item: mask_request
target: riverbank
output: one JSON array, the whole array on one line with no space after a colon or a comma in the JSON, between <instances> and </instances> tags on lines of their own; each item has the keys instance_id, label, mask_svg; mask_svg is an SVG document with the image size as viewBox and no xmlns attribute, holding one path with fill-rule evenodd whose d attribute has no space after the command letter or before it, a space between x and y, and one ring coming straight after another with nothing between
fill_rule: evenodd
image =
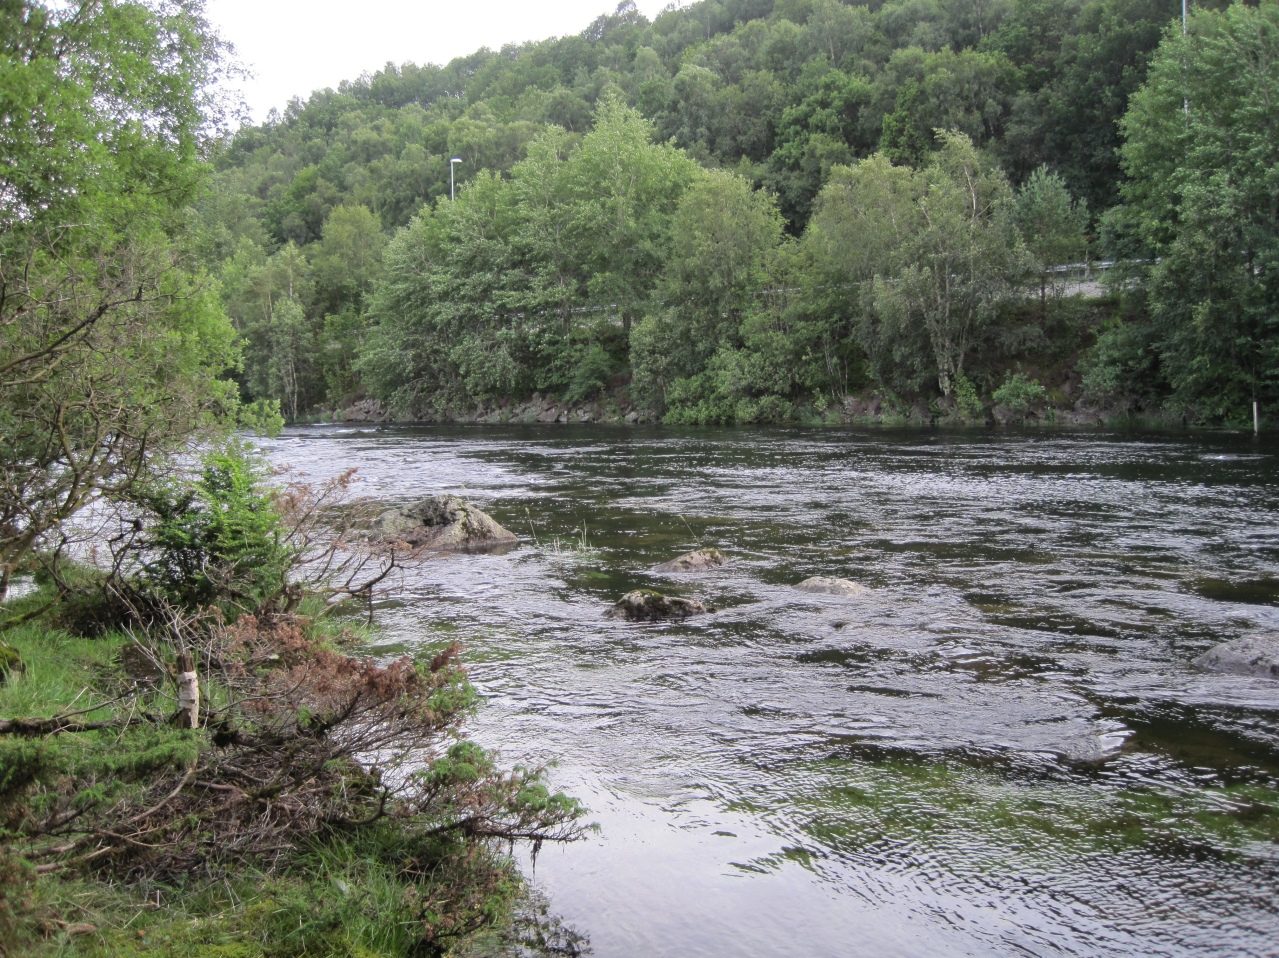
<instances>
[{"instance_id":1,"label":"riverbank","mask_svg":"<svg viewBox=\"0 0 1279 958\"><path fill-rule=\"evenodd\" d=\"M470 696L463 674L448 655L437 656L429 673L394 663L381 667L359 656L356 635L305 616L241 619L214 656L210 646L198 669L207 716L197 729L182 728L173 711L177 699L164 652L128 627L90 638L67 628L56 606L0 633L9 655L0 674L0 806L6 828L0 846L0 954L167 958L174 956L396 956L440 953L509 913L521 882L508 856L451 831L424 833L410 789L388 789L377 769L351 761L353 741L338 745L321 730L327 722L347 735L368 730L381 702L413 712L415 698L438 712L447 697ZM365 688L345 704L366 719L355 723L315 710L321 700L340 693L334 683ZM8 623L36 613L54 597L39 589L2 607ZM443 761L458 761L452 753L422 767L445 785ZM482 762L472 773L485 779Z\"/></svg>"},{"instance_id":2,"label":"riverbank","mask_svg":"<svg viewBox=\"0 0 1279 958\"><path fill-rule=\"evenodd\" d=\"M25 556L19 593L0 607L0 954L98 956L443 956L508 915L522 883L511 856L513 844L570 841L582 835L579 803L546 787L539 765L505 770L465 733L480 699L460 661L460 644L444 639L389 658L369 650L370 630L345 616L369 614L373 587L398 568L395 558L372 543L357 543L327 509L340 500L345 480L272 489L251 450L236 443L206 456L198 478L139 489L118 514L127 535L81 543L87 558L78 564L56 551Z\"/></svg>"},{"instance_id":3,"label":"riverbank","mask_svg":"<svg viewBox=\"0 0 1279 958\"><path fill-rule=\"evenodd\" d=\"M880 426L884 427L983 426L993 428L1011 426L1082 428L1117 428L1158 429L1188 427L1186 417L1170 411L1133 409L1130 405L1098 406L1082 402L1037 405L1033 408L992 403L961 406L954 402L920 401L905 403L871 392L843 398L839 403L820 402L788 406L785 417L762 424ZM491 425L574 424L653 425L662 419L633 405L623 392L588 403L573 403L537 393L525 401L511 400L468 408L451 408L409 417L395 417L376 399L365 399L316 418L316 422L391 424L482 424Z\"/></svg>"}]
</instances>

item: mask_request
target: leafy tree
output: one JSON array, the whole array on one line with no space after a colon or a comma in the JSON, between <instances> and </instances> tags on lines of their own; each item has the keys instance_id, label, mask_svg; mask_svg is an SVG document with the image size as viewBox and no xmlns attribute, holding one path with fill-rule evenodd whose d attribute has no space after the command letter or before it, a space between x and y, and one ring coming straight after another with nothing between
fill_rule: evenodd
<instances>
[{"instance_id":1,"label":"leafy tree","mask_svg":"<svg viewBox=\"0 0 1279 958\"><path fill-rule=\"evenodd\" d=\"M668 257L659 293L665 305L654 307L655 315L633 330L631 356L637 396L659 412L665 405L665 390L677 378L698 374L718 348L741 345L743 320L765 280L767 259L782 240L782 219L771 196L752 190L749 183L735 174L717 171L700 175L681 200L672 217Z\"/></svg>"},{"instance_id":2,"label":"leafy tree","mask_svg":"<svg viewBox=\"0 0 1279 958\"><path fill-rule=\"evenodd\" d=\"M893 165L882 154L835 172L819 199L818 210L805 242L818 274L833 286L842 275L847 314L880 382L892 389L912 392L922 387L926 374L934 377L943 395L949 397L981 332L996 321L998 305L1011 296L1026 267L1026 253L1012 217L1013 193L1005 177L960 133L941 133L941 149L923 171Z\"/></svg>"},{"instance_id":3,"label":"leafy tree","mask_svg":"<svg viewBox=\"0 0 1279 958\"><path fill-rule=\"evenodd\" d=\"M379 223L369 208L356 204L345 204L334 208L325 223L321 238L310 257L311 273L315 286L314 304L318 313L334 312L349 304L358 310L380 272L382 252L387 240Z\"/></svg>"},{"instance_id":4,"label":"leafy tree","mask_svg":"<svg viewBox=\"0 0 1279 958\"><path fill-rule=\"evenodd\" d=\"M204 177L203 143L218 112L209 92L218 68L219 47L196 2L101 0L91 4L8 3L0 12L0 253L0 593L12 568L32 547L97 494L116 494L200 429L233 410L233 394L219 376L236 358L233 332L210 289L189 260L188 213Z\"/></svg>"},{"instance_id":5,"label":"leafy tree","mask_svg":"<svg viewBox=\"0 0 1279 958\"><path fill-rule=\"evenodd\" d=\"M1036 259L1040 277L1041 318L1046 307L1049 278L1048 267L1080 262L1086 257L1087 206L1073 199L1062 177L1043 166L1035 170L1017 193L1014 213L1016 222L1030 254Z\"/></svg>"},{"instance_id":6,"label":"leafy tree","mask_svg":"<svg viewBox=\"0 0 1279 958\"><path fill-rule=\"evenodd\" d=\"M1171 30L1158 49L1145 86L1135 95L1123 122L1126 222L1159 258L1150 271L1149 295L1158 333L1160 358L1178 401L1211 416L1243 418L1251 400L1279 400L1279 4L1264 3L1255 8L1235 4L1224 12L1196 11L1186 36Z\"/></svg>"},{"instance_id":7,"label":"leafy tree","mask_svg":"<svg viewBox=\"0 0 1279 958\"><path fill-rule=\"evenodd\" d=\"M894 253L899 268L894 273L878 273L874 283L874 309L888 326L900 329L917 323L927 332L941 394L949 398L958 378L963 376L966 359L982 330L996 321L998 304L1010 297L1027 268L1026 252L1013 219L1013 194L1005 176L988 162L961 133L940 133L942 147L932 162L916 179L920 225Z\"/></svg>"},{"instance_id":8,"label":"leafy tree","mask_svg":"<svg viewBox=\"0 0 1279 958\"><path fill-rule=\"evenodd\" d=\"M286 590L288 575L298 558L268 490L264 489L262 467L247 449L234 443L206 455L199 477L193 481L161 479L133 491L132 497L152 520L148 527L145 558L138 579L142 588L185 610L215 605L230 613L265 610Z\"/></svg>"},{"instance_id":9,"label":"leafy tree","mask_svg":"<svg viewBox=\"0 0 1279 958\"><path fill-rule=\"evenodd\" d=\"M587 294L597 302L617 304L626 332L648 299L662 271L669 234L670 217L685 190L696 176L697 168L691 159L671 146L654 144L652 125L614 95L599 102L594 127L568 159L565 172L568 193L573 212L569 240L578 266L587 277Z\"/></svg>"}]
</instances>

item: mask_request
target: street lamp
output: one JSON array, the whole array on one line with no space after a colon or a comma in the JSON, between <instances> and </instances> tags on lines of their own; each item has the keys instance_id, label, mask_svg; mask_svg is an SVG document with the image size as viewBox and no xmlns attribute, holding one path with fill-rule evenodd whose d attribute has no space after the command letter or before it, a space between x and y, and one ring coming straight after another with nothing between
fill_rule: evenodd
<instances>
[{"instance_id":1,"label":"street lamp","mask_svg":"<svg viewBox=\"0 0 1279 958\"><path fill-rule=\"evenodd\" d=\"M454 200L455 196L455 189L454 172L456 164L457 164L463 161L460 157L454 157L450 159L450 201Z\"/></svg>"}]
</instances>

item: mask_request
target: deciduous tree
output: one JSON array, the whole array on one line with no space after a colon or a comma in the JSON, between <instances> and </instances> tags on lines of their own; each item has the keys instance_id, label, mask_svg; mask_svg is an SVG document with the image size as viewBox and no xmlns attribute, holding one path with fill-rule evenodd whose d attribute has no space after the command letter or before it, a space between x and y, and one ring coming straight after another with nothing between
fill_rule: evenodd
<instances>
[{"instance_id":1,"label":"deciduous tree","mask_svg":"<svg viewBox=\"0 0 1279 958\"><path fill-rule=\"evenodd\" d=\"M195 0L86 0L77 4L7 3L0 7L0 585L29 550L95 495L117 491L234 404L233 392L218 377L235 358L234 335L208 285L190 263L184 233L188 207L203 180L202 146L216 112L209 93L219 60L219 46Z\"/></svg>"}]
</instances>

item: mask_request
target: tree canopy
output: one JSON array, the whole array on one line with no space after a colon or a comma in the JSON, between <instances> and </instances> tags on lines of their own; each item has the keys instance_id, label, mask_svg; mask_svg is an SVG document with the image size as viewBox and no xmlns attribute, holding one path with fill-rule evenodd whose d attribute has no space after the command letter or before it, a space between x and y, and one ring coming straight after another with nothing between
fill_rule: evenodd
<instances>
[{"instance_id":1,"label":"tree canopy","mask_svg":"<svg viewBox=\"0 0 1279 958\"><path fill-rule=\"evenodd\" d=\"M153 458L171 452L197 429L233 412L236 394L219 377L237 358L235 336L214 290L191 255L189 211L206 173L201 147L218 117L210 89L219 61L219 48L196 3L103 1L74 5L6 4L0 14L0 254L0 574L94 495L115 490L135 478Z\"/></svg>"},{"instance_id":2,"label":"tree canopy","mask_svg":"<svg viewBox=\"0 0 1279 958\"><path fill-rule=\"evenodd\" d=\"M1156 261L1151 267L1148 287L1153 312L1158 315L1157 348L1176 399L1185 405L1208 405L1215 416L1238 419L1248 416L1251 400L1279 400L1279 4L1265 3L1253 8L1236 4L1221 14L1197 12L1185 36L1173 30L1160 46L1147 80L1123 121L1125 171L1123 223L1142 240Z\"/></svg>"},{"instance_id":3,"label":"tree canopy","mask_svg":"<svg viewBox=\"0 0 1279 958\"><path fill-rule=\"evenodd\" d=\"M1176 64L1245 14L1270 22L1275 0L1249 5L1202 0L1185 42L1169 29L1178 11L1160 0L886 0L708 0L646 20L625 3L577 35L474 53L441 66L395 65L292 103L262 126L241 130L218 155L219 190L202 201L204 251L219 268L224 300L249 348L241 383L249 397L277 400L292 415L372 394L405 415L502 402L539 390L577 401L622 388L652 415L703 421L790 417L800 405L829 405L860 389L883 389L902 402L950 408L957 382L988 396L1011 373L1055 376L1058 397L1112 403L1122 383L1149 406L1170 398L1189 418L1219 419L1247 393L1267 399L1271 374L1265 300L1239 300L1178 268L1206 255L1183 233L1179 260L1161 203L1229 244L1228 227L1263 232L1273 160L1260 145L1230 157L1210 146L1246 132L1264 142L1265 124L1226 104L1247 79L1267 84L1263 40L1196 54L1188 129L1174 132ZM1057 267L1085 262L1094 251L1128 262L1159 258L1160 266L1096 306L1063 302ZM457 203L449 202L450 158L460 157ZM1236 309L1249 320L1210 321L1204 311ZM1231 57L1253 58L1229 77Z\"/></svg>"}]
</instances>

